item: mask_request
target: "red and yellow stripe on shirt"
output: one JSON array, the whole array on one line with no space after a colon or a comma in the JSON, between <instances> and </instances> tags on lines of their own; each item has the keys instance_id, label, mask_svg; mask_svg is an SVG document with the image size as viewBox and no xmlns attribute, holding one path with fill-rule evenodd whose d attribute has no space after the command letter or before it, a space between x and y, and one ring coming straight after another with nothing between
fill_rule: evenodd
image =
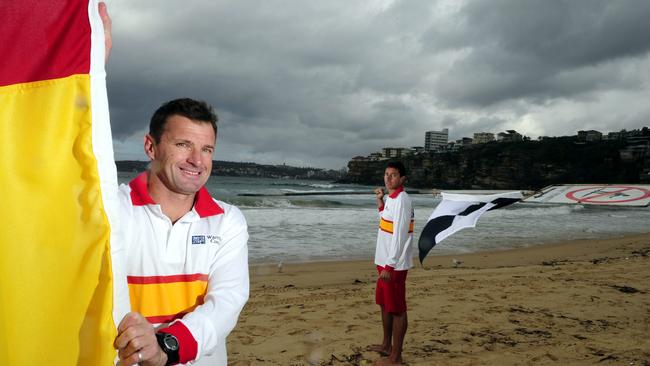
<instances>
[{"instance_id":1,"label":"red and yellow stripe on shirt","mask_svg":"<svg viewBox=\"0 0 650 366\"><path fill-rule=\"evenodd\" d=\"M391 221L387 220L382 217L380 219L379 227L381 230L390 234L393 234L394 231L393 226L393 221ZM415 220L411 219L409 227L409 233L413 233L414 229L414 221Z\"/></svg>"},{"instance_id":2,"label":"red and yellow stripe on shirt","mask_svg":"<svg viewBox=\"0 0 650 366\"><path fill-rule=\"evenodd\" d=\"M197 306L202 304L207 290L208 274L188 274L186 275L152 276L127 276L132 310L141 313L151 324L166 323L179 318L191 311Z\"/></svg>"},{"instance_id":3,"label":"red and yellow stripe on shirt","mask_svg":"<svg viewBox=\"0 0 650 366\"><path fill-rule=\"evenodd\" d=\"M94 123L93 106L102 96L91 96L91 47L91 27L101 33L96 2L85 0L49 0L45 1L3 1L0 9L0 155L2 161L0 171L0 313L0 358L5 365L112 365L116 353L112 345L117 332L112 318L113 302L113 281L110 246L110 227L105 211L92 132Z\"/></svg>"}]
</instances>

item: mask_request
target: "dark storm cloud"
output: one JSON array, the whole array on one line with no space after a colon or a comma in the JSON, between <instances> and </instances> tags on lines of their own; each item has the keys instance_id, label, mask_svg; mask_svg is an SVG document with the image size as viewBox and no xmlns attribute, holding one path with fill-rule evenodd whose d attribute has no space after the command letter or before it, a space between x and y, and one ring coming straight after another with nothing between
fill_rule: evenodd
<instances>
[{"instance_id":1,"label":"dark storm cloud","mask_svg":"<svg viewBox=\"0 0 650 366\"><path fill-rule=\"evenodd\" d=\"M216 107L221 123L217 159L288 163L339 168L355 155L366 155L387 146L423 146L424 131L450 128L450 138L469 136L474 132L494 132L514 128L525 134L562 134L585 128L636 128L650 112L638 102L647 94L649 79L647 52L650 46L649 3L644 1L468 1L324 1L320 2L292 1L140 1L110 0L109 9L114 21L114 47L108 67L108 90L117 157L141 154L140 137L153 111L164 101L184 95L205 100ZM635 106L622 106L622 100Z\"/></svg>"},{"instance_id":2,"label":"dark storm cloud","mask_svg":"<svg viewBox=\"0 0 650 366\"><path fill-rule=\"evenodd\" d=\"M498 0L486 2L470 2L461 10L455 23L448 28L435 23L422 38L428 52L436 52L442 49L464 50L468 55L455 64L440 80L437 85L440 96L452 103L488 105L511 99L526 98L545 99L571 96L604 88L629 87L628 80L623 80L616 67L610 64L626 57L642 56L650 50L650 28L647 20L650 16L650 2L642 0L634 1L543 1Z\"/></svg>"}]
</instances>

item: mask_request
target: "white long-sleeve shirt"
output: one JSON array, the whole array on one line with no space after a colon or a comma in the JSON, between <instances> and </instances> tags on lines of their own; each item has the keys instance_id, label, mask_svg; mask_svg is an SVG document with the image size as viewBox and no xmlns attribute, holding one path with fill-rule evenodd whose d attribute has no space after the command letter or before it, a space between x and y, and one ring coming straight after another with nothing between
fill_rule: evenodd
<instances>
[{"instance_id":1,"label":"white long-sleeve shirt","mask_svg":"<svg viewBox=\"0 0 650 366\"><path fill-rule=\"evenodd\" d=\"M161 207L152 200L147 190L147 173L142 173L127 185L120 185L120 198L123 223L126 227L127 279L132 310L140 313L157 328L173 334L179 339L180 362L196 365L227 366L226 338L236 324L239 315L248 298L249 290L248 255L247 244L248 238L247 225L243 215L236 207L213 199L204 187L198 192L194 208L173 224L167 216L163 214Z\"/></svg>"},{"instance_id":2,"label":"white long-sleeve shirt","mask_svg":"<svg viewBox=\"0 0 650 366\"><path fill-rule=\"evenodd\" d=\"M380 220L377 238L377 243L375 255L375 264L397 270L407 270L413 266L412 261L413 253L414 249L412 244L413 238L414 213L410 198L401 186L386 198L383 208L380 208Z\"/></svg>"}]
</instances>

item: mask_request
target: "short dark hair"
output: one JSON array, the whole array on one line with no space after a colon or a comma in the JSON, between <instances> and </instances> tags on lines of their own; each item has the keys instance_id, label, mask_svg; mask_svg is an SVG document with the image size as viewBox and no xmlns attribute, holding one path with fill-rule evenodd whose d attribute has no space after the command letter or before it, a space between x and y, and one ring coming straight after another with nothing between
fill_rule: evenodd
<instances>
[{"instance_id":1,"label":"short dark hair","mask_svg":"<svg viewBox=\"0 0 650 366\"><path fill-rule=\"evenodd\" d=\"M155 111L150 120L149 134L153 137L156 143L159 143L169 116L177 115L182 116L194 121L208 123L212 126L216 137L217 133L217 124L218 118L212 107L203 101L199 101L188 98L178 98L164 103Z\"/></svg>"},{"instance_id":2,"label":"short dark hair","mask_svg":"<svg viewBox=\"0 0 650 366\"><path fill-rule=\"evenodd\" d=\"M386 168L393 168L399 171L400 176L407 176L406 168L405 168L404 164L400 161L389 161L386 166Z\"/></svg>"}]
</instances>

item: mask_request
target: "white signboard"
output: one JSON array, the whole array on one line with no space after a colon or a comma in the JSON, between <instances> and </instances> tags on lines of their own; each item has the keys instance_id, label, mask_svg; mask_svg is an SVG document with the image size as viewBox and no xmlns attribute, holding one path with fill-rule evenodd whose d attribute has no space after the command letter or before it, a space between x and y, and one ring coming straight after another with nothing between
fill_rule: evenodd
<instances>
[{"instance_id":1,"label":"white signboard","mask_svg":"<svg viewBox=\"0 0 650 366\"><path fill-rule=\"evenodd\" d=\"M626 184L604 185L595 185L560 185L550 186L545 188L524 200L526 202L551 203L585 204L604 205L637 206L644 207L650 205L650 185L630 185Z\"/></svg>"}]
</instances>

